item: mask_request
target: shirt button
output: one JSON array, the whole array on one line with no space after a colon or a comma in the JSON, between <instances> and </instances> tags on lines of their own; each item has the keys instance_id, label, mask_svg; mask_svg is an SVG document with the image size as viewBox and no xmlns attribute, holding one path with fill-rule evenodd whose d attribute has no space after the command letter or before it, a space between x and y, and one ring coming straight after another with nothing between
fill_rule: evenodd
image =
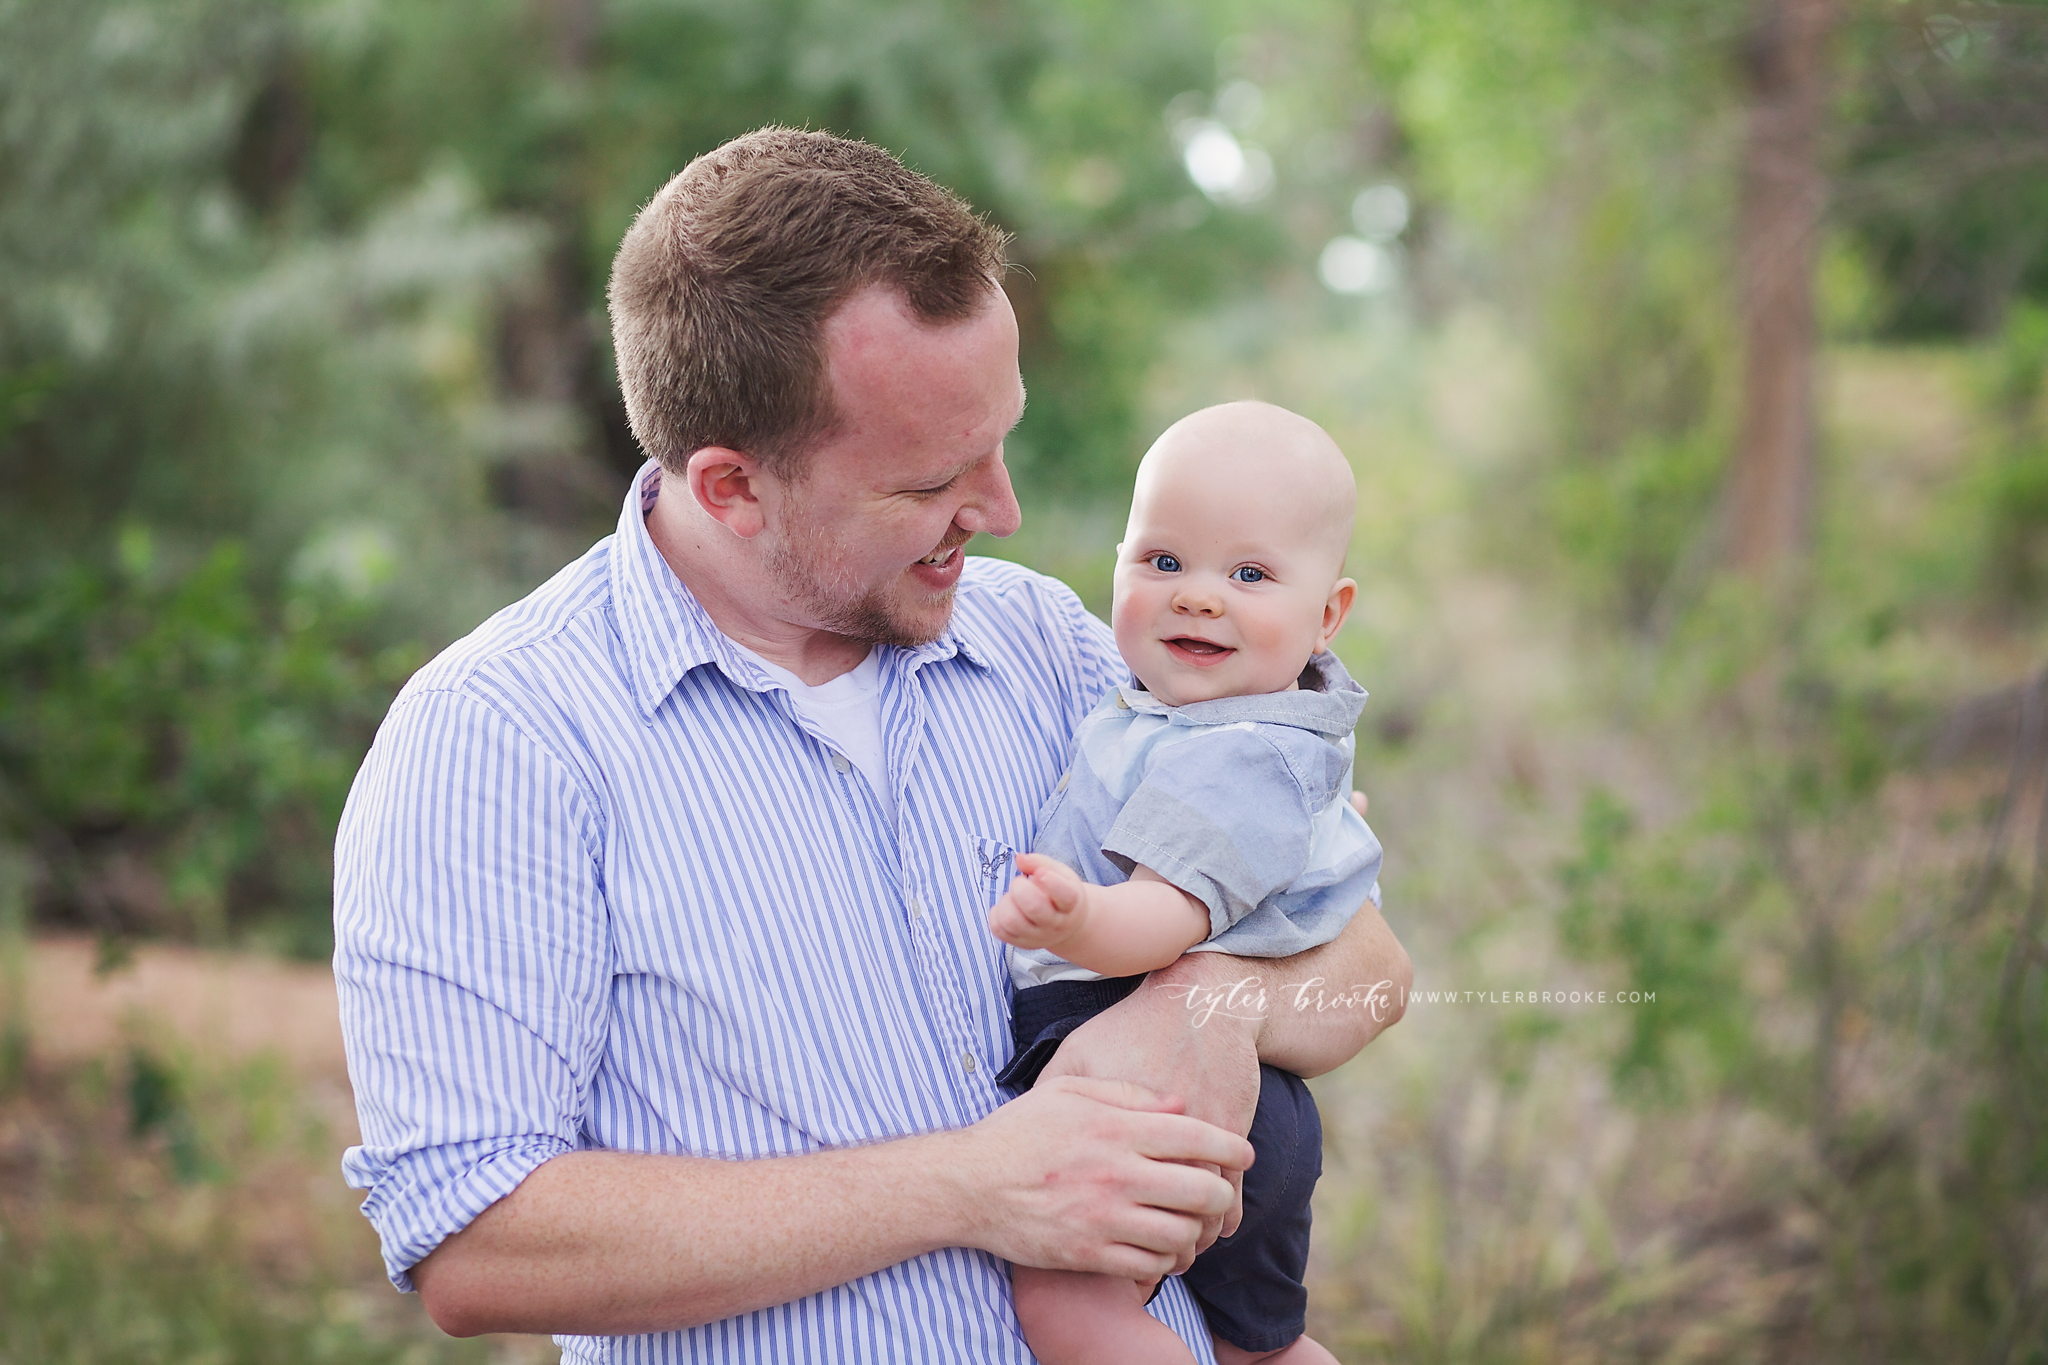
<instances>
[{"instance_id":1,"label":"shirt button","mask_svg":"<svg viewBox=\"0 0 2048 1365\"><path fill-rule=\"evenodd\" d=\"M912 919L921 919L924 914L924 908L921 899L913 896L909 903L910 911Z\"/></svg>"},{"instance_id":2,"label":"shirt button","mask_svg":"<svg viewBox=\"0 0 2048 1365\"><path fill-rule=\"evenodd\" d=\"M843 775L849 772L851 768L850 761L842 754L834 753L831 758L832 764L836 771Z\"/></svg>"},{"instance_id":3,"label":"shirt button","mask_svg":"<svg viewBox=\"0 0 2048 1365\"><path fill-rule=\"evenodd\" d=\"M976 1070L976 1057L970 1053L963 1053L960 1058L964 1073L971 1074Z\"/></svg>"}]
</instances>

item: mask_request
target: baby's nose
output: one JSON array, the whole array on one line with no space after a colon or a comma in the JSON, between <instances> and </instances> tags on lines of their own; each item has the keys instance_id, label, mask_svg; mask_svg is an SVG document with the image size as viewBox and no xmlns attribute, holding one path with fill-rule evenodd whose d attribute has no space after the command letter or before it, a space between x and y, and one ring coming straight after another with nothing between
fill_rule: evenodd
<instances>
[{"instance_id":1,"label":"baby's nose","mask_svg":"<svg viewBox=\"0 0 2048 1365\"><path fill-rule=\"evenodd\" d=\"M1209 617L1221 616L1223 608L1220 597L1210 593L1189 590L1185 590L1175 596L1175 610L1183 613Z\"/></svg>"}]
</instances>

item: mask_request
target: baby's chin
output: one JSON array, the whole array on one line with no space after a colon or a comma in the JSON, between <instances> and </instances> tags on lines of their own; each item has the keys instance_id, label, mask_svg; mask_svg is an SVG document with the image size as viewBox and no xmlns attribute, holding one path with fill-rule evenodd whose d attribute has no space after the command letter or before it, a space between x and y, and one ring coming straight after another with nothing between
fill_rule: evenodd
<instances>
[{"instance_id":1,"label":"baby's chin","mask_svg":"<svg viewBox=\"0 0 2048 1365\"><path fill-rule=\"evenodd\" d=\"M1199 690L1182 691L1171 687L1164 689L1152 687L1142 678L1137 679L1138 686L1164 705L1177 707L1208 701L1251 696L1271 695L1300 690L1300 674L1287 681L1284 686L1273 688L1248 687L1223 689L1219 691Z\"/></svg>"}]
</instances>

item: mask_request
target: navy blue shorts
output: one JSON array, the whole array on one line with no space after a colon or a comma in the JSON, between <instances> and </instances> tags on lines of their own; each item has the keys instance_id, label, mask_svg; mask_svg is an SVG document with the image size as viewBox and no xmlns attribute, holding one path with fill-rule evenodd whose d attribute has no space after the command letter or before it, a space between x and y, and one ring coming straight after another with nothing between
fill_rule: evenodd
<instances>
[{"instance_id":1,"label":"navy blue shorts","mask_svg":"<svg viewBox=\"0 0 2048 1365\"><path fill-rule=\"evenodd\" d=\"M1306 1290L1303 1284L1310 1240L1310 1198L1321 1171L1322 1133L1318 1111L1305 1083L1293 1074L1262 1064L1259 1100L1248 1137L1258 1157L1243 1180L1243 1217L1237 1232L1203 1251L1181 1278L1200 1304L1213 1334L1247 1351L1271 1351L1289 1344L1305 1331ZM1015 1055L996 1080L1018 1093L1031 1087L1068 1033L1136 990L1143 976L1096 981L1058 982L1016 991L1012 1023Z\"/></svg>"}]
</instances>

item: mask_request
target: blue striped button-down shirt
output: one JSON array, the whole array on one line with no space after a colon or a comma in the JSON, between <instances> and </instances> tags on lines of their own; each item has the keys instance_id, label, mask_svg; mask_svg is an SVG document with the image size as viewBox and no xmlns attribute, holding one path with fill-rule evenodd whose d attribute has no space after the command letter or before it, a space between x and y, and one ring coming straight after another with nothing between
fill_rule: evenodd
<instances>
[{"instance_id":1,"label":"blue striped button-down shirt","mask_svg":"<svg viewBox=\"0 0 2048 1365\"><path fill-rule=\"evenodd\" d=\"M992 1079L1008 1055L1005 955L984 924L1013 849L1030 847L1036 813L1063 769L1073 727L1123 672L1108 631L1060 584L1001 561L968 561L948 632L930 645L881 654L882 710L895 815L768 677L719 632L654 549L642 519L660 485L650 469L635 484L616 534L426 666L394 703L351 793L337 850L336 971L363 1141L343 1158L401 1289L411 1266L557 1153L596 1148L743 1158L799 1153L974 1123L1003 1101ZM1029 1361L1010 1306L1005 1264L983 1251L933 1252L807 1299L687 1331L630 1338L561 1338L565 1361ZM1153 1308L1209 1361L1200 1315L1174 1280Z\"/></svg>"}]
</instances>

